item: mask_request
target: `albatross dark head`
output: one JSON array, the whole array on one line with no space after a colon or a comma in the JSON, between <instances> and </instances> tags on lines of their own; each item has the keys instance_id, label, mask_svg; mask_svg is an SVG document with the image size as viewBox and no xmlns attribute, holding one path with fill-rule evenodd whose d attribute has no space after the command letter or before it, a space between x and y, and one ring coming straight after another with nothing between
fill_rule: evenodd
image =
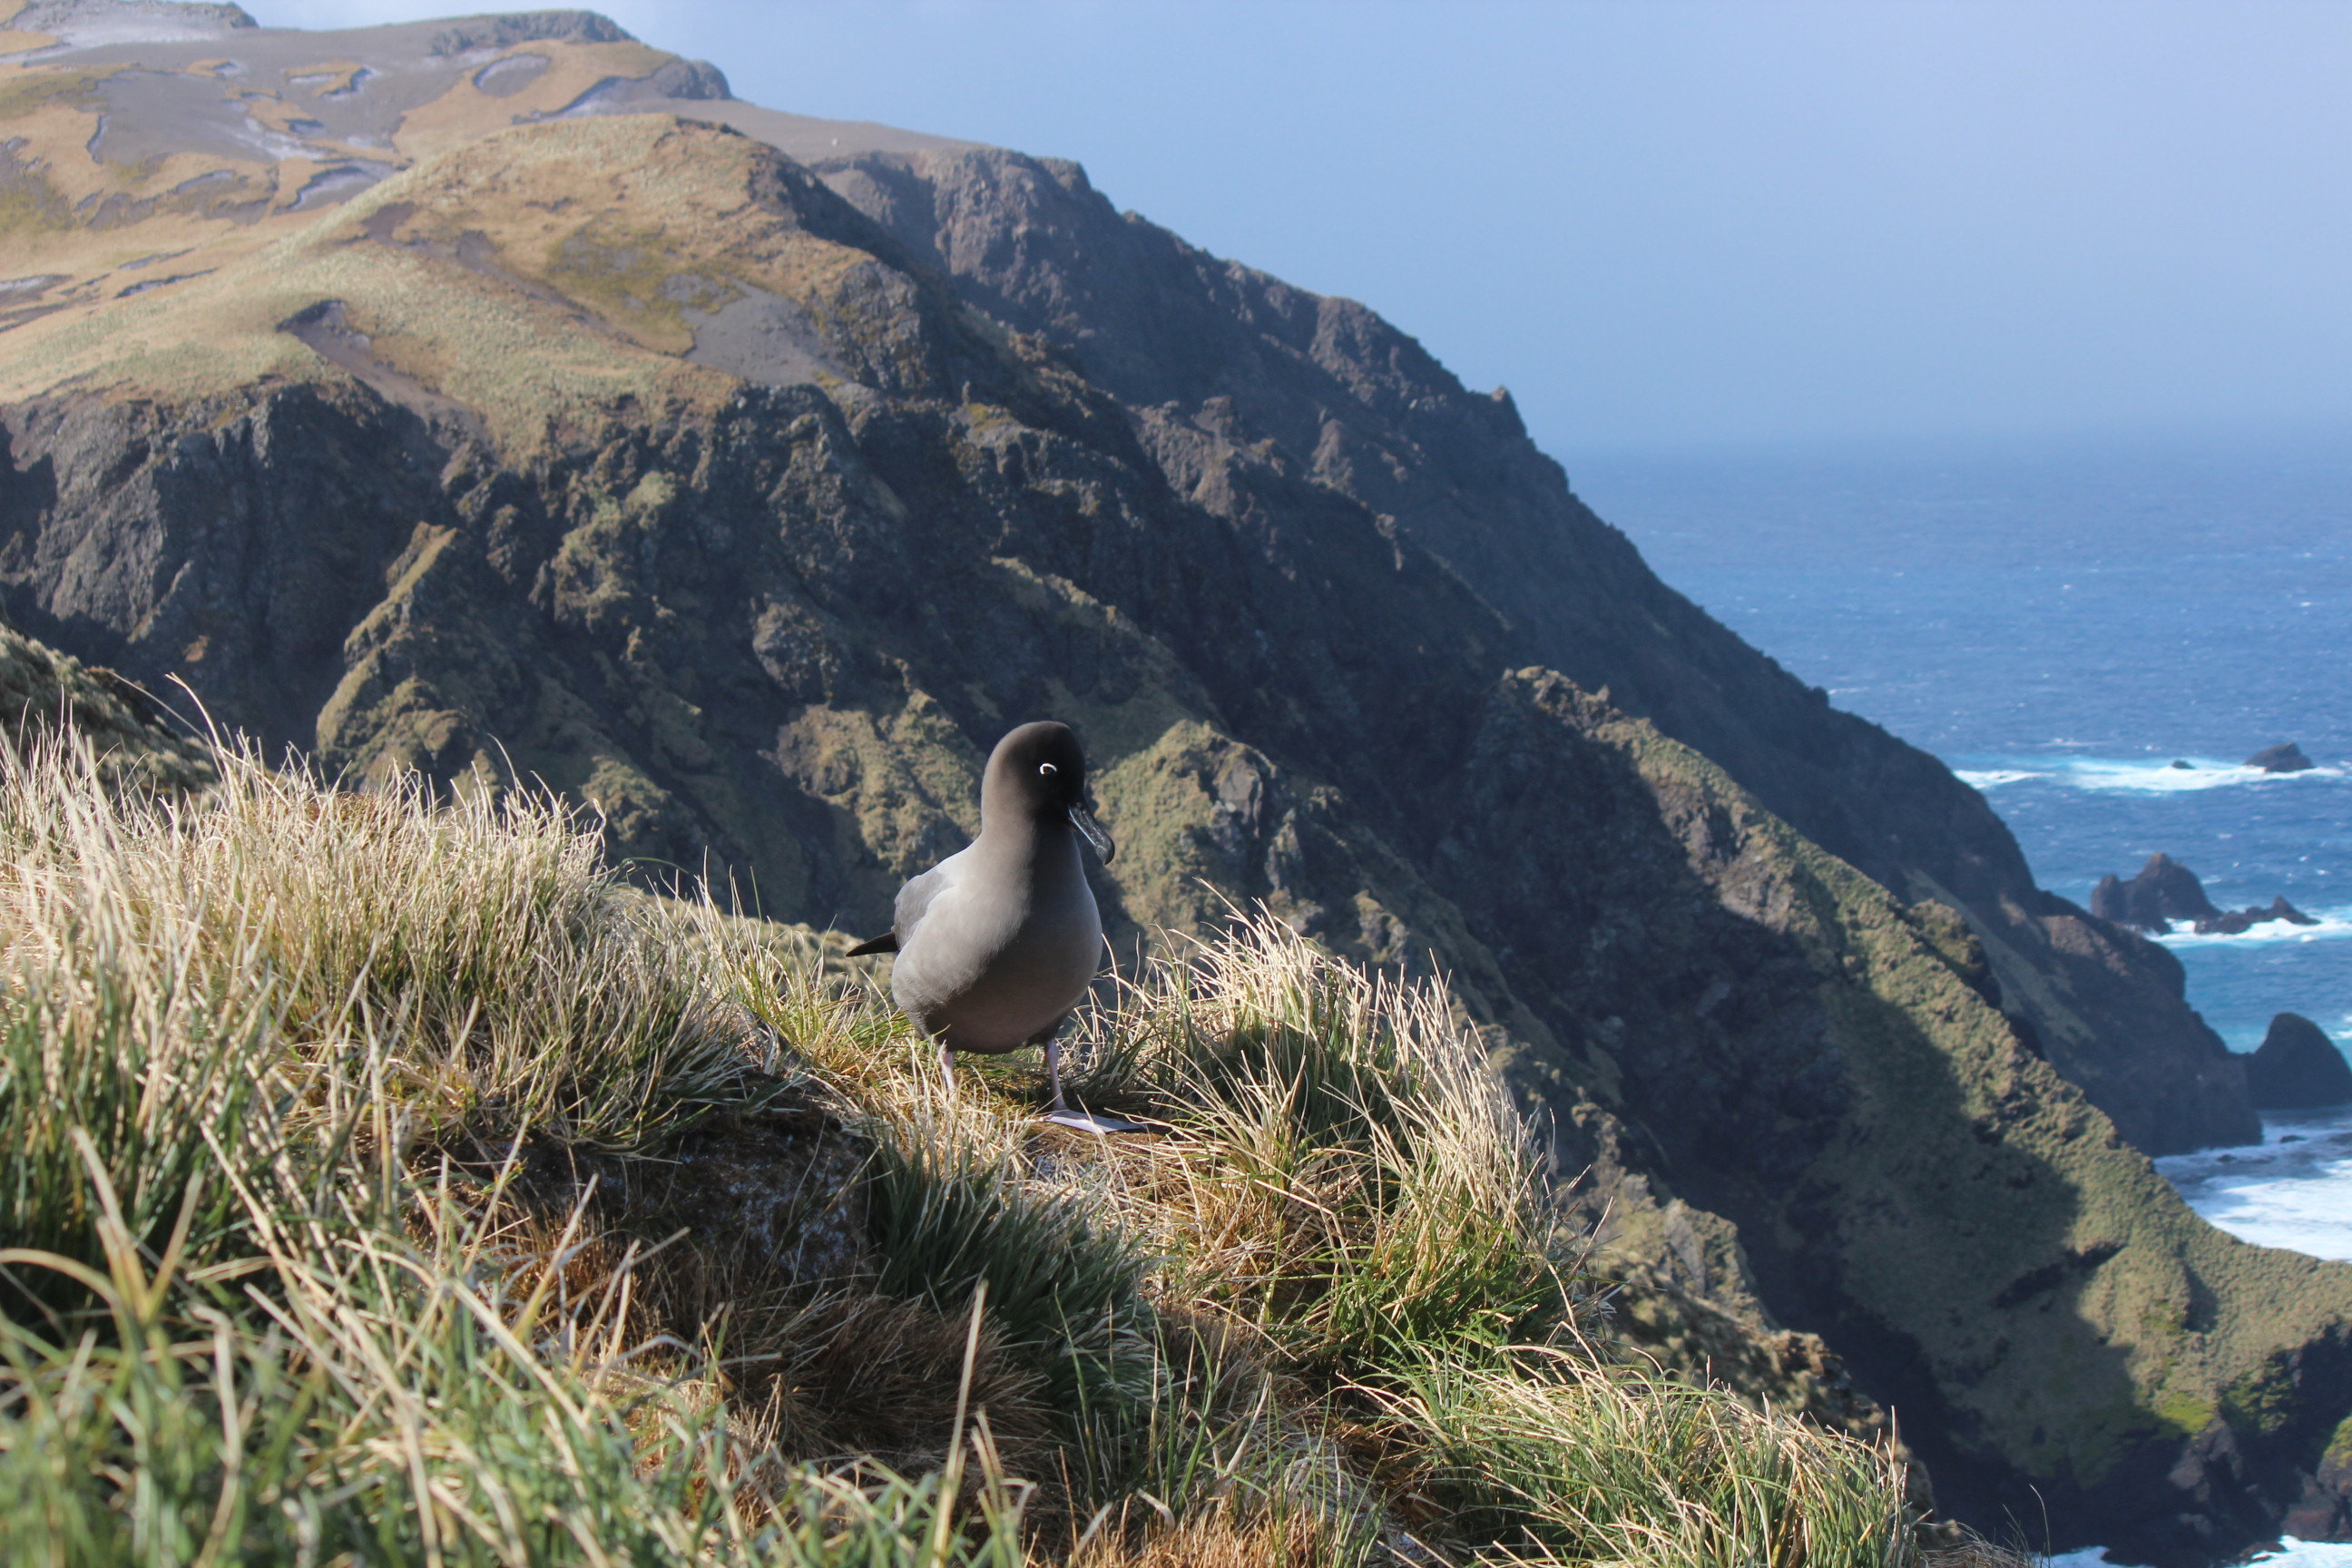
<instances>
[{"instance_id":1,"label":"albatross dark head","mask_svg":"<svg viewBox=\"0 0 2352 1568\"><path fill-rule=\"evenodd\" d=\"M1059 721L1045 721L1022 725L1000 741L990 757L982 784L982 827L994 821L1067 822L1108 864L1116 851L1111 839L1092 817L1087 798L1085 757L1075 731Z\"/></svg>"}]
</instances>

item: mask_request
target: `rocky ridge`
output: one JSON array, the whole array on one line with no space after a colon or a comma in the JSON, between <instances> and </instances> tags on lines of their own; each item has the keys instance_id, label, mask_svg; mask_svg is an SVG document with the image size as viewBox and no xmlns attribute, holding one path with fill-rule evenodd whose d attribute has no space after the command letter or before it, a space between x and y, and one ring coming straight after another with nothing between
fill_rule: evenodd
<instances>
[{"instance_id":1,"label":"rocky ridge","mask_svg":"<svg viewBox=\"0 0 2352 1568\"><path fill-rule=\"evenodd\" d=\"M1376 963L1444 967L1557 1134L1555 1167L1664 1319L1817 1336L1847 1369L1806 1384L1826 1414L1839 1377L1897 1412L1951 1508L1989 1523L2049 1510L2062 1534L2185 1562L2227 1551L2331 1494L2323 1458L2352 1397L2352 1271L2237 1244L2191 1216L2137 1151L2230 1136L2250 1121L2242 1068L2186 1009L2168 954L2034 888L1999 820L1934 761L1830 706L1655 580L1527 438L1506 395L1473 395L1378 316L1208 257L1102 201L1076 166L983 149L873 144L803 162L707 118L557 114L471 135L321 209L244 216L159 209L118 230L79 215L32 231L59 274L159 223L208 235L207 269L126 299L92 286L0 337L0 397L10 460L0 499L0 603L22 627L151 684L180 673L216 717L366 777L415 766L462 790L545 781L602 811L612 847L654 877L709 868L772 915L871 925L900 876L962 841L983 749L1006 724L1047 711L1079 722L1103 771L1097 793L1126 851L1099 889L1125 939L1216 921L1228 900L1261 900L1329 948ZM59 169L95 111L46 97L16 155L53 188L125 174ZM528 37L470 66L469 92L500 59L623 44ZM306 41L310 55L365 58L351 35Z\"/></svg>"},{"instance_id":2,"label":"rocky ridge","mask_svg":"<svg viewBox=\"0 0 2352 1568\"><path fill-rule=\"evenodd\" d=\"M1507 393L1469 394L1414 342L1353 301L1309 297L1249 268L1209 256L1132 214L1120 216L1074 164L985 149L845 154L814 164L830 184L950 279L966 304L1048 342L1123 404L1173 488L1222 516L1269 511L1296 493L1342 499L1441 559L1536 657L1715 759L1801 830L1906 898L1938 900L1964 911L1986 946L2008 1006L2057 1066L2151 1153L2250 1139L2256 1130L2236 1062L2181 999L2183 979L2168 954L2036 888L2014 840L1981 797L1932 758L1830 704L1650 574L1628 542L1578 500L1556 465L1528 441Z\"/></svg>"},{"instance_id":3,"label":"rocky ridge","mask_svg":"<svg viewBox=\"0 0 2352 1568\"><path fill-rule=\"evenodd\" d=\"M107 669L89 668L6 627L0 627L0 730L21 755L68 729L88 742L102 776L116 784L172 791L200 790L215 781L211 754L170 718L153 696Z\"/></svg>"}]
</instances>

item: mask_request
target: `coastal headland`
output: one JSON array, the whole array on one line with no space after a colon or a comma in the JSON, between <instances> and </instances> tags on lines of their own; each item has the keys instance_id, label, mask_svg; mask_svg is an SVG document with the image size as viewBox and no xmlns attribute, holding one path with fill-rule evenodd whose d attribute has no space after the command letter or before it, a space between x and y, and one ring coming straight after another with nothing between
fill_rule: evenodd
<instances>
[{"instance_id":1,"label":"coastal headland","mask_svg":"<svg viewBox=\"0 0 2352 1568\"><path fill-rule=\"evenodd\" d=\"M293 746L347 787L497 803L544 789L594 814L603 853L646 889L704 879L779 928L882 930L898 884L971 836L981 760L1013 723L1053 715L1081 731L1118 860L1093 874L1113 946L1129 966L1257 907L1318 953L1419 984L1436 980L1539 1136L1541 1174L1593 1278L1616 1287L1612 1331L1679 1373L1865 1437L1898 1427L1938 1511L1990 1531L2045 1517L2059 1546L2098 1541L2129 1561L2203 1564L2277 1533L2342 1531L2352 1490L2352 1268L2240 1243L2190 1214L2148 1157L2257 1135L2244 1067L2184 1003L2179 963L2143 935L2041 889L1986 800L1932 757L1832 704L1661 582L1528 437L1507 391L1474 392L1367 306L1303 291L1116 209L1074 163L738 103L718 68L661 54L588 13L546 13L326 35L253 28L233 6L28 6L0 57L0 608L17 635L152 694L181 690L271 758Z\"/></svg>"}]
</instances>

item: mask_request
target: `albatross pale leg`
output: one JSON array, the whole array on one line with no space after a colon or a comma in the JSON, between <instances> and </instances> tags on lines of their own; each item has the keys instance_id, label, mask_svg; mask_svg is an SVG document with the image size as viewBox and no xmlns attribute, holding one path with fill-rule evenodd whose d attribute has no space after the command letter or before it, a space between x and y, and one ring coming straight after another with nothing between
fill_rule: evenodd
<instances>
[{"instance_id":1,"label":"albatross pale leg","mask_svg":"<svg viewBox=\"0 0 2352 1568\"><path fill-rule=\"evenodd\" d=\"M953 1074L953 1053L951 1046L943 1038L939 1042L939 1055L947 1098L951 1104L956 1099L956 1085Z\"/></svg>"},{"instance_id":2,"label":"albatross pale leg","mask_svg":"<svg viewBox=\"0 0 2352 1568\"><path fill-rule=\"evenodd\" d=\"M1143 1131L1142 1125L1118 1117L1089 1111L1070 1110L1065 1101L1060 1072L1060 1051L1057 1039L1048 1031L1043 1041L1046 1065L1053 1091L1053 1103L1045 1120L1060 1125L1099 1134Z\"/></svg>"}]
</instances>

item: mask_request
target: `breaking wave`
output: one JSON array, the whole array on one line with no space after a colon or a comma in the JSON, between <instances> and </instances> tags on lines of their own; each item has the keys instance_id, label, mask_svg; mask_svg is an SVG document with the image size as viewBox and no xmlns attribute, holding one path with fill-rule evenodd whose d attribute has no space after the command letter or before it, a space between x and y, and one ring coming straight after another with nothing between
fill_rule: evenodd
<instances>
[{"instance_id":1,"label":"breaking wave","mask_svg":"<svg viewBox=\"0 0 2352 1568\"><path fill-rule=\"evenodd\" d=\"M2288 1535L2277 1550L2265 1552L2245 1560L2246 1563L2265 1565L2269 1568L2352 1568L2352 1543L2306 1542ZM2108 1563L2103 1549L2094 1547L2053 1555L2046 1559L2050 1568L2102 1568Z\"/></svg>"},{"instance_id":2,"label":"breaking wave","mask_svg":"<svg viewBox=\"0 0 2352 1568\"><path fill-rule=\"evenodd\" d=\"M2030 780L2047 780L2064 787L2100 792L2138 795L2169 795L2253 784L2282 784L2312 780L2346 778L2347 768L2325 764L2295 773L2272 773L2242 764L2194 758L2157 762L2083 757L2049 760L1987 762L1987 766L1954 770L1958 778L1983 791Z\"/></svg>"},{"instance_id":3,"label":"breaking wave","mask_svg":"<svg viewBox=\"0 0 2352 1568\"><path fill-rule=\"evenodd\" d=\"M2331 908L2303 910L2319 923L2306 926L2282 921L2257 924L2237 934L2198 933L2183 926L2168 934L2154 936L2150 939L2170 948L2199 947L2220 944L2231 946L2339 940L2352 936L2352 908Z\"/></svg>"},{"instance_id":4,"label":"breaking wave","mask_svg":"<svg viewBox=\"0 0 2352 1568\"><path fill-rule=\"evenodd\" d=\"M2213 1225L2246 1241L2330 1259L2352 1261L2352 1106L2320 1110L2264 1113L2262 1143L2167 1157L2156 1161L2158 1170L2174 1184L2191 1208Z\"/></svg>"}]
</instances>

